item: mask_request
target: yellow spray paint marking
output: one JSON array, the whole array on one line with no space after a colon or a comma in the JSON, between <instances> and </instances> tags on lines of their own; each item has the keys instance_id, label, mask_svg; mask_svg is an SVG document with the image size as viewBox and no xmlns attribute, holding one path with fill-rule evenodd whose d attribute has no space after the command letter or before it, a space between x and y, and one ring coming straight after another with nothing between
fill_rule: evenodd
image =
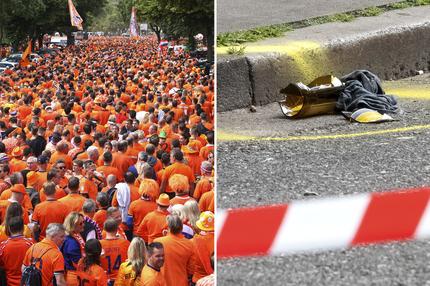
<instances>
[{"instance_id":1,"label":"yellow spray paint marking","mask_svg":"<svg viewBox=\"0 0 430 286\"><path fill-rule=\"evenodd\" d=\"M289 42L283 45L251 45L249 46L245 44L245 53L247 54L258 53L256 54L271 53L287 54L296 53L300 51L316 49L320 48L320 44L316 42L310 41L296 41L292 42ZM219 55L224 55L228 54L229 47L217 47L215 52Z\"/></svg>"},{"instance_id":2,"label":"yellow spray paint marking","mask_svg":"<svg viewBox=\"0 0 430 286\"><path fill-rule=\"evenodd\" d=\"M413 87L391 88L387 88L386 93L394 95L400 98L414 99L425 100L430 100L430 85L418 87L414 85Z\"/></svg>"},{"instance_id":3,"label":"yellow spray paint marking","mask_svg":"<svg viewBox=\"0 0 430 286\"><path fill-rule=\"evenodd\" d=\"M406 127L396 128L392 129L378 130L368 131L355 133L345 134L317 135L313 136L301 136L279 137L261 137L261 138L243 135L239 135L222 132L218 132L217 141L247 141L251 140L262 141L304 141L311 140L334 139L339 139L352 138L364 136L380 135L387 134L428 129L430 129L430 124L426 125L417 125Z\"/></svg>"}]
</instances>

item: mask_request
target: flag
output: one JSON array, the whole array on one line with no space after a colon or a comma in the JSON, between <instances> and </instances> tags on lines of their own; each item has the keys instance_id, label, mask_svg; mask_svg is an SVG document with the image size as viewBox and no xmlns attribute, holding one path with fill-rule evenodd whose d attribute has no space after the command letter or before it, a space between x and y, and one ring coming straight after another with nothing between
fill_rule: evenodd
<instances>
[{"instance_id":1,"label":"flag","mask_svg":"<svg viewBox=\"0 0 430 286\"><path fill-rule=\"evenodd\" d=\"M79 31L80 30L83 30L82 24L83 22L83 20L77 11L72 1L73 0L68 0L69 12L70 13L71 25L77 27Z\"/></svg>"},{"instance_id":2,"label":"flag","mask_svg":"<svg viewBox=\"0 0 430 286\"><path fill-rule=\"evenodd\" d=\"M132 6L132 10L130 22L130 37L137 37L138 35L137 27L136 18L135 8L133 7Z\"/></svg>"},{"instance_id":3,"label":"flag","mask_svg":"<svg viewBox=\"0 0 430 286\"><path fill-rule=\"evenodd\" d=\"M19 66L25 66L29 65L30 61L29 60L29 55L31 54L32 48L32 42L33 41L29 40L27 47L24 52L23 51L22 57L19 64L21 65Z\"/></svg>"}]
</instances>

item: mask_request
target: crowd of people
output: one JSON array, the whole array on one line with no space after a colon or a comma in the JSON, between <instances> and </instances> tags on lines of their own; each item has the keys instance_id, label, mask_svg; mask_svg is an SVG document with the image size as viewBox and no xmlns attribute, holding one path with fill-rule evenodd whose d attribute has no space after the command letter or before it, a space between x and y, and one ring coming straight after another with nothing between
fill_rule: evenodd
<instances>
[{"instance_id":1,"label":"crowd of people","mask_svg":"<svg viewBox=\"0 0 430 286\"><path fill-rule=\"evenodd\" d=\"M0 77L0 276L4 285L32 285L40 273L42 285L214 285L214 81L211 66L201 66L183 50L173 51L159 47L155 39L150 37L137 39L117 37L98 37L66 48L56 55L45 55L42 61L6 71Z\"/></svg>"}]
</instances>

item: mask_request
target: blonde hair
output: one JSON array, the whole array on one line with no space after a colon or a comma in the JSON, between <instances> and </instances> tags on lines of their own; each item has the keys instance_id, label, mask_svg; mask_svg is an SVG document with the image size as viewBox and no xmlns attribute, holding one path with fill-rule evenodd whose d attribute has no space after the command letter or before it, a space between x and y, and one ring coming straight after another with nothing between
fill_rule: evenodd
<instances>
[{"instance_id":1,"label":"blonde hair","mask_svg":"<svg viewBox=\"0 0 430 286\"><path fill-rule=\"evenodd\" d=\"M143 268L147 259L147 251L144 240L142 238L138 237L134 237L131 242L129 246L127 254L128 256L128 260L132 265L133 271L134 271L136 275L135 276L136 278L140 277Z\"/></svg>"},{"instance_id":2,"label":"blonde hair","mask_svg":"<svg viewBox=\"0 0 430 286\"><path fill-rule=\"evenodd\" d=\"M184 211L189 223L193 228L193 229L198 230L196 223L200 216L200 210L198 204L196 200L188 200L184 205Z\"/></svg>"},{"instance_id":3,"label":"blonde hair","mask_svg":"<svg viewBox=\"0 0 430 286\"><path fill-rule=\"evenodd\" d=\"M74 232L76 223L78 222L79 218L83 218L83 215L77 212L71 212L65 219L63 224L65 229L66 234L70 235L71 234Z\"/></svg>"}]
</instances>

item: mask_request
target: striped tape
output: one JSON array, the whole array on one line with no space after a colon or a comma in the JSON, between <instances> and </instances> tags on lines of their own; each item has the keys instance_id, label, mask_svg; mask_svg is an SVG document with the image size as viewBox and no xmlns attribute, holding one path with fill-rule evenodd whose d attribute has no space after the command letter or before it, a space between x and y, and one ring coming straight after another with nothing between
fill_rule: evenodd
<instances>
[{"instance_id":1,"label":"striped tape","mask_svg":"<svg viewBox=\"0 0 430 286\"><path fill-rule=\"evenodd\" d=\"M289 204L228 210L217 210L217 258L249 256L264 256L323 250L342 249L355 246L401 240L430 238L430 187L424 187L388 192L363 194L338 198L330 198L293 202Z\"/></svg>"}]
</instances>

